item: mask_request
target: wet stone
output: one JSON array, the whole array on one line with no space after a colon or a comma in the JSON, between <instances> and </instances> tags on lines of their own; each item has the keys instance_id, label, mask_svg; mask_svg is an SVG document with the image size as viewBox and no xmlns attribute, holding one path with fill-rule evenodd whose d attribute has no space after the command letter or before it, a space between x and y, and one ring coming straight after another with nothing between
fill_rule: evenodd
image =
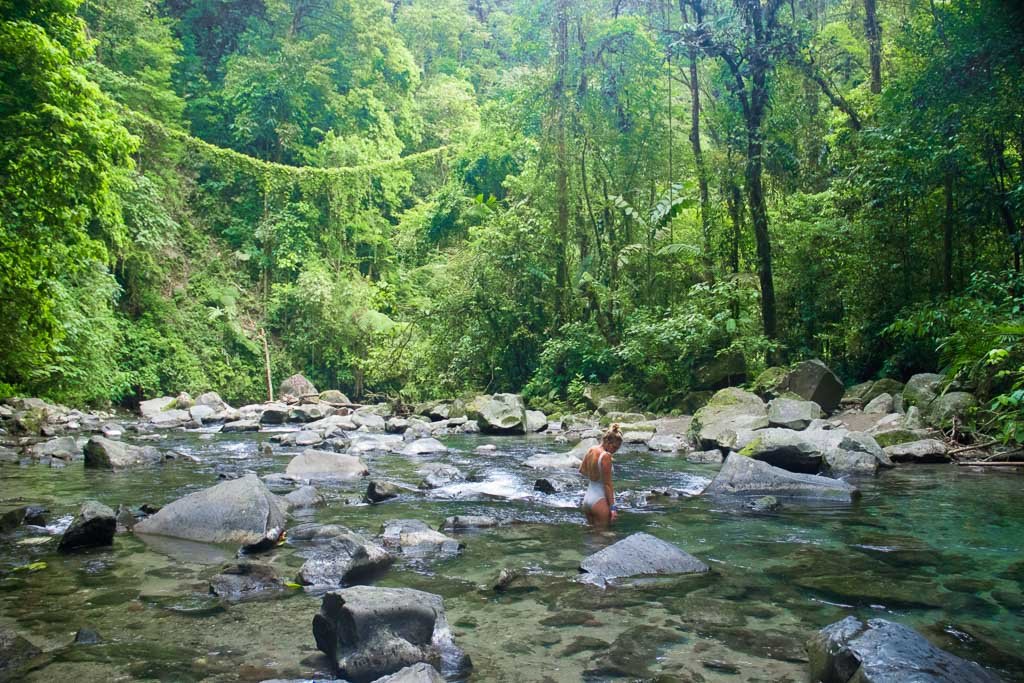
<instances>
[{"instance_id":1,"label":"wet stone","mask_svg":"<svg viewBox=\"0 0 1024 683\"><path fill-rule=\"evenodd\" d=\"M286 589L273 567L264 564L248 562L231 563L222 568L220 573L211 579L209 589L211 594L230 602L269 597Z\"/></svg>"}]
</instances>

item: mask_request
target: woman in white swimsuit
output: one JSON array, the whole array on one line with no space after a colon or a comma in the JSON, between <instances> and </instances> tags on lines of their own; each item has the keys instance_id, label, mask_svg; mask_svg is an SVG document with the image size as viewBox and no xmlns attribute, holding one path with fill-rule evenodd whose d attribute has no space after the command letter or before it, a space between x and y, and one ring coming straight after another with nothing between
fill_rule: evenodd
<instances>
[{"instance_id":1,"label":"woman in white swimsuit","mask_svg":"<svg viewBox=\"0 0 1024 683\"><path fill-rule=\"evenodd\" d=\"M604 434L600 444L589 449L578 470L590 481L582 505L583 511L589 523L600 526L606 526L617 518L617 509L612 478L613 455L622 445L622 435L618 423L612 425Z\"/></svg>"}]
</instances>

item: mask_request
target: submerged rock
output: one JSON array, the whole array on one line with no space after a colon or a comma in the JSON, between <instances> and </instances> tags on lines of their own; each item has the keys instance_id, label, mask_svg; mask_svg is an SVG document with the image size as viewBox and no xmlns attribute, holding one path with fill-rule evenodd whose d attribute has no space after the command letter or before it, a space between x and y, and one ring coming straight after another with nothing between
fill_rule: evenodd
<instances>
[{"instance_id":1,"label":"submerged rock","mask_svg":"<svg viewBox=\"0 0 1024 683\"><path fill-rule=\"evenodd\" d=\"M11 630L0 627L0 680L18 680L16 674L35 657L41 654L41 650L26 639Z\"/></svg>"},{"instance_id":2,"label":"submerged rock","mask_svg":"<svg viewBox=\"0 0 1024 683\"><path fill-rule=\"evenodd\" d=\"M483 433L494 434L522 434L526 432L527 416L524 402L520 396L515 394L497 394L478 396L466 406L467 416L478 424Z\"/></svg>"},{"instance_id":3,"label":"submerged rock","mask_svg":"<svg viewBox=\"0 0 1024 683\"><path fill-rule=\"evenodd\" d=\"M462 481L466 478L459 469L451 465L443 463L427 463L416 472L424 478L418 486L422 489L433 489L442 487L458 481Z\"/></svg>"},{"instance_id":4,"label":"submerged rock","mask_svg":"<svg viewBox=\"0 0 1024 683\"><path fill-rule=\"evenodd\" d=\"M247 562L237 562L224 566L219 573L211 579L209 589L210 594L232 602L269 597L285 590L284 582L280 578L274 568L266 564Z\"/></svg>"},{"instance_id":5,"label":"submerged rock","mask_svg":"<svg viewBox=\"0 0 1024 683\"><path fill-rule=\"evenodd\" d=\"M705 490L704 494L755 497L770 495L782 498L802 498L838 502L849 502L859 493L855 487L844 481L816 475L790 472L738 454L730 454L718 474Z\"/></svg>"},{"instance_id":6,"label":"submerged rock","mask_svg":"<svg viewBox=\"0 0 1024 683\"><path fill-rule=\"evenodd\" d=\"M898 681L911 681L925 683L997 683L1000 679L977 664L957 657L936 647L911 628L883 619L871 619L865 623L852 616L825 627L807 642L807 650L810 660L810 680L840 683L894 683Z\"/></svg>"},{"instance_id":7,"label":"submerged rock","mask_svg":"<svg viewBox=\"0 0 1024 683\"><path fill-rule=\"evenodd\" d=\"M354 456L327 451L308 449L301 454L293 458L286 467L285 474L289 476L309 480L352 480L368 475L369 470L360 458Z\"/></svg>"},{"instance_id":8,"label":"submerged rock","mask_svg":"<svg viewBox=\"0 0 1024 683\"><path fill-rule=\"evenodd\" d=\"M355 683L367 683L421 662L447 670L463 668L469 661L454 644L446 617L443 601L440 596L412 589L358 586L325 594L320 610L313 620L313 632L318 649L328 656L339 675Z\"/></svg>"},{"instance_id":9,"label":"submerged rock","mask_svg":"<svg viewBox=\"0 0 1024 683\"><path fill-rule=\"evenodd\" d=\"M623 578L645 575L705 573L709 570L707 565L674 545L645 533L636 533L584 559L580 565L581 572L588 574L587 580L602 584L612 579Z\"/></svg>"},{"instance_id":10,"label":"submerged rock","mask_svg":"<svg viewBox=\"0 0 1024 683\"><path fill-rule=\"evenodd\" d=\"M163 507L156 513L136 524L135 533L168 536L208 543L231 543L254 547L277 543L284 531L286 517L277 499L254 473L240 478L226 481L183 497Z\"/></svg>"},{"instance_id":11,"label":"submerged rock","mask_svg":"<svg viewBox=\"0 0 1024 683\"><path fill-rule=\"evenodd\" d=\"M479 515L459 515L455 516L447 517L441 527L442 529L455 531L476 528L487 528L499 526L499 521L494 517Z\"/></svg>"},{"instance_id":12,"label":"submerged rock","mask_svg":"<svg viewBox=\"0 0 1024 683\"><path fill-rule=\"evenodd\" d=\"M135 446L119 441L115 441L99 436L92 436L84 447L85 460L84 465L88 467L103 469L117 470L128 469L134 467L152 465L161 462L162 456L156 448L148 446Z\"/></svg>"},{"instance_id":13,"label":"submerged rock","mask_svg":"<svg viewBox=\"0 0 1024 683\"><path fill-rule=\"evenodd\" d=\"M400 549L404 555L416 557L424 557L432 555L454 555L460 552L463 546L460 542L431 528L425 523L419 520L407 519L389 520L383 527L382 539L385 546Z\"/></svg>"},{"instance_id":14,"label":"submerged rock","mask_svg":"<svg viewBox=\"0 0 1024 683\"><path fill-rule=\"evenodd\" d=\"M78 514L64 533L59 542L58 549L65 552L88 547L108 546L112 545L117 525L115 512L110 508L96 501L86 501L82 505Z\"/></svg>"}]
</instances>

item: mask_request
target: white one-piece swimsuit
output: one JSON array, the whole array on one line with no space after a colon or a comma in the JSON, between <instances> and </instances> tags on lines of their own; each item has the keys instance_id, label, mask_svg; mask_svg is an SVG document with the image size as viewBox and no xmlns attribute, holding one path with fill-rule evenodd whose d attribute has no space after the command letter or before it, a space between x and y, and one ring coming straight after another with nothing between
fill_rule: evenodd
<instances>
[{"instance_id":1,"label":"white one-piece swimsuit","mask_svg":"<svg viewBox=\"0 0 1024 683\"><path fill-rule=\"evenodd\" d=\"M589 485L584 497L582 505L584 509L590 509L598 502L605 498L603 477L599 480L589 480ZM597 463L599 473L601 470L601 460L607 453L604 452L599 455Z\"/></svg>"}]
</instances>

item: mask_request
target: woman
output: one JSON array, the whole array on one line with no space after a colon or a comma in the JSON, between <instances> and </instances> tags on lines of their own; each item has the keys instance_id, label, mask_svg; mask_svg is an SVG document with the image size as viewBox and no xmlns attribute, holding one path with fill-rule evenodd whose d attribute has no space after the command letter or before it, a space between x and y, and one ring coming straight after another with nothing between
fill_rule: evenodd
<instances>
[{"instance_id":1,"label":"woman","mask_svg":"<svg viewBox=\"0 0 1024 683\"><path fill-rule=\"evenodd\" d=\"M617 518L617 509L612 479L613 454L620 448L623 440L618 423L612 425L604 434L600 444L589 449L579 468L580 473L589 479L589 485L582 504L583 511L589 523L600 526L606 526Z\"/></svg>"}]
</instances>

